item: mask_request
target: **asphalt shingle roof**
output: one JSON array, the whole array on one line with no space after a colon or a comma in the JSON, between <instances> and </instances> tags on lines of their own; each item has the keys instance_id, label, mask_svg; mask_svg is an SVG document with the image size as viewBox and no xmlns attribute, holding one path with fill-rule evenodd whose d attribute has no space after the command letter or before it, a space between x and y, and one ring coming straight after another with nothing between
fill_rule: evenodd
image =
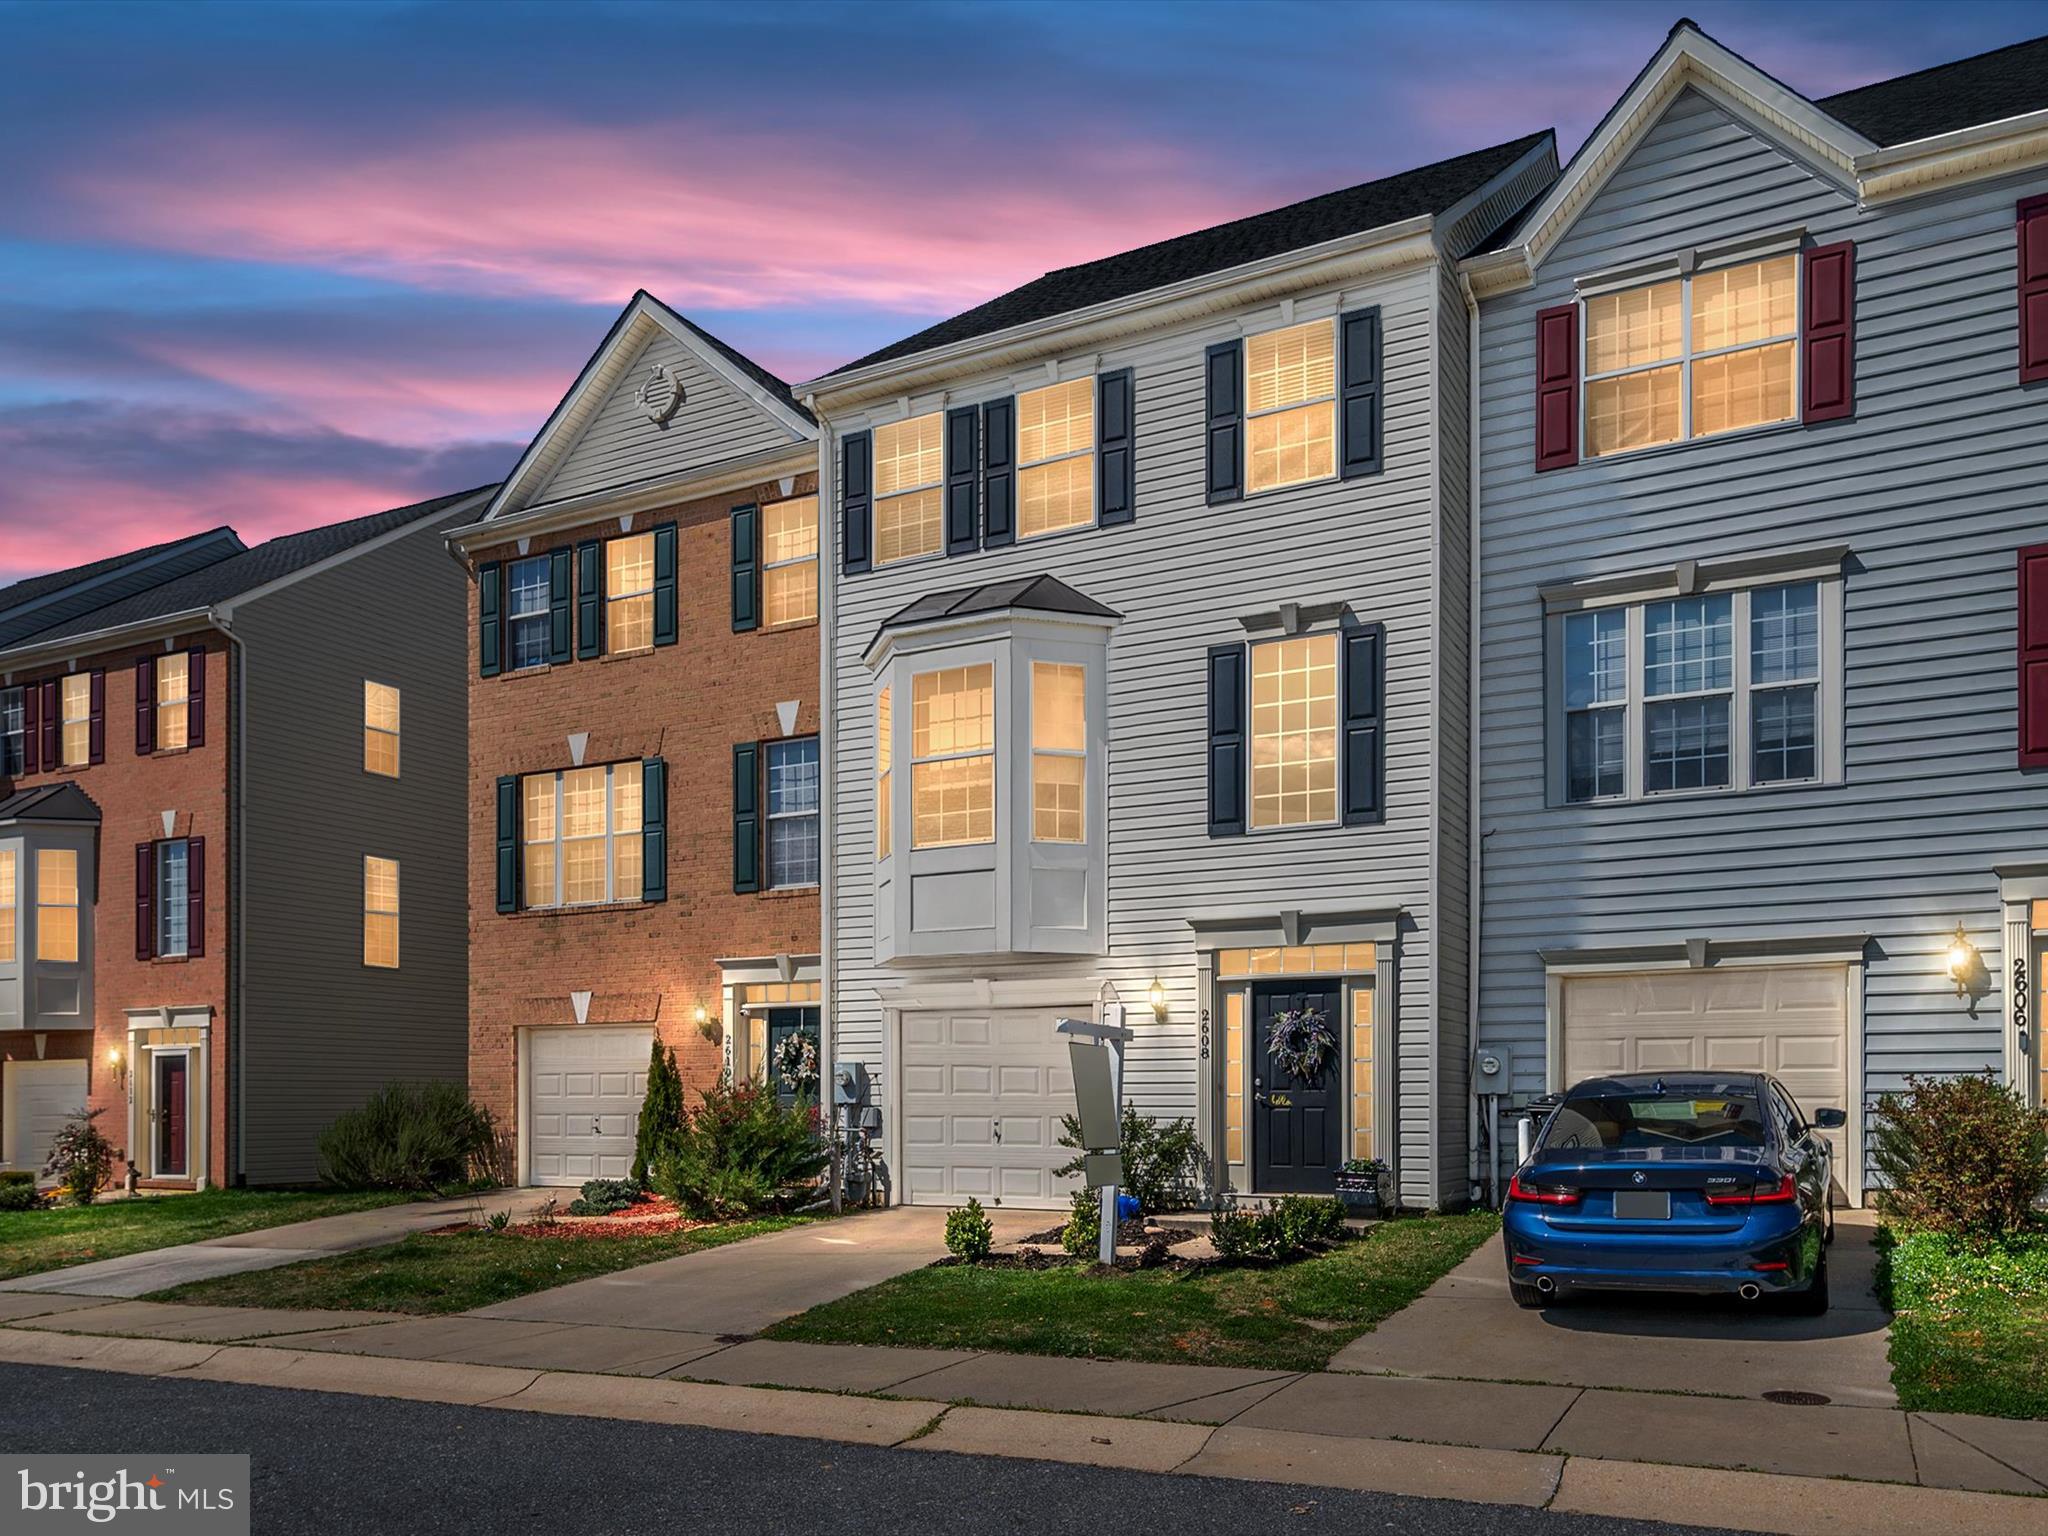
<instances>
[{"instance_id":1,"label":"asphalt shingle roof","mask_svg":"<svg viewBox=\"0 0 2048 1536\"><path fill-rule=\"evenodd\" d=\"M950 619L1017 609L1062 614L1120 619L1122 615L1053 576L1040 574L926 594L889 616L879 625L876 638L890 630Z\"/></svg>"},{"instance_id":2,"label":"asphalt shingle roof","mask_svg":"<svg viewBox=\"0 0 2048 1536\"><path fill-rule=\"evenodd\" d=\"M5 612L19 605L76 583L93 579L128 565L147 559L185 544L193 543L223 534L234 537L232 528L222 527L110 556L74 567L24 578L0 588L0 612Z\"/></svg>"},{"instance_id":3,"label":"asphalt shingle roof","mask_svg":"<svg viewBox=\"0 0 2048 1536\"><path fill-rule=\"evenodd\" d=\"M1083 264L1053 271L987 302L843 365L834 374L891 360L1168 285L1452 207L1542 142L1547 131Z\"/></svg>"},{"instance_id":4,"label":"asphalt shingle roof","mask_svg":"<svg viewBox=\"0 0 2048 1536\"><path fill-rule=\"evenodd\" d=\"M1890 146L2048 108L2048 35L1816 100L1822 110L1881 146Z\"/></svg>"},{"instance_id":5,"label":"asphalt shingle roof","mask_svg":"<svg viewBox=\"0 0 2048 1536\"><path fill-rule=\"evenodd\" d=\"M242 552L246 547L232 529L223 527L104 559L67 570L24 579L0 593L0 649L22 638Z\"/></svg>"},{"instance_id":6,"label":"asphalt shingle roof","mask_svg":"<svg viewBox=\"0 0 2048 1536\"><path fill-rule=\"evenodd\" d=\"M60 781L25 789L0 799L0 824L22 820L100 822L101 814L97 805L75 783Z\"/></svg>"},{"instance_id":7,"label":"asphalt shingle roof","mask_svg":"<svg viewBox=\"0 0 2048 1536\"><path fill-rule=\"evenodd\" d=\"M649 293L649 300L658 305L676 321L713 348L756 382L806 420L815 424L815 416L795 396L789 384L748 357Z\"/></svg>"}]
</instances>

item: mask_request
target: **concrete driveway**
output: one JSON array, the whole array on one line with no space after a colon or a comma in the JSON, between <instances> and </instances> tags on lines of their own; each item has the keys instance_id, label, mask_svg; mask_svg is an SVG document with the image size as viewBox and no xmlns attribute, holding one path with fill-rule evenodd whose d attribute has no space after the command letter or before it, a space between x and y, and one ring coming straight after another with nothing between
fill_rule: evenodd
<instances>
[{"instance_id":1,"label":"concrete driveway","mask_svg":"<svg viewBox=\"0 0 2048 1536\"><path fill-rule=\"evenodd\" d=\"M1830 1256L1832 1306L1823 1318L1798 1318L1735 1302L1683 1297L1618 1297L1527 1312L1509 1299L1500 1240L1487 1244L1405 1310L1337 1353L1332 1371L1759 1398L1777 1391L1818 1393L1837 1405L1896 1407L1887 1357L1889 1317L1875 1299L1874 1219L1866 1212L1838 1212L1838 1237Z\"/></svg>"}]
</instances>

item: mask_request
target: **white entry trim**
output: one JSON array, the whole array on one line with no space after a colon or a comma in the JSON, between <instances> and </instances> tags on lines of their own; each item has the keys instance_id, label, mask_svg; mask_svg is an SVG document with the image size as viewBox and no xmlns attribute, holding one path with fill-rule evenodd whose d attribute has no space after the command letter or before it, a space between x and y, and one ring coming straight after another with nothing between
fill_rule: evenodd
<instances>
[{"instance_id":1,"label":"white entry trim","mask_svg":"<svg viewBox=\"0 0 2048 1536\"><path fill-rule=\"evenodd\" d=\"M2040 1074L2035 1060L2040 1049L2040 1021L2035 1015L2040 979L2032 975L2034 942L2032 907L2034 900L2048 899L2048 864L2001 865L1994 870L2000 880L2004 951L2002 971L1995 988L2004 1003L2003 1052L2004 1062L2003 1079L2030 1103L2038 1103Z\"/></svg>"},{"instance_id":2,"label":"white entry trim","mask_svg":"<svg viewBox=\"0 0 2048 1536\"><path fill-rule=\"evenodd\" d=\"M151 1129L138 1123L138 1088L142 1073L155 1071L154 1056L159 1052L182 1051L188 1054L187 1176L198 1190L209 1188L211 1161L210 1128L211 1096L210 1064L213 1010L209 1003L126 1009L127 1034L125 1072L126 1154L140 1168L146 1164L155 1178L155 1142ZM198 1033L197 1043L153 1045L145 1038L150 1031L188 1029ZM154 1100L154 1078L148 1082L149 1097Z\"/></svg>"}]
</instances>

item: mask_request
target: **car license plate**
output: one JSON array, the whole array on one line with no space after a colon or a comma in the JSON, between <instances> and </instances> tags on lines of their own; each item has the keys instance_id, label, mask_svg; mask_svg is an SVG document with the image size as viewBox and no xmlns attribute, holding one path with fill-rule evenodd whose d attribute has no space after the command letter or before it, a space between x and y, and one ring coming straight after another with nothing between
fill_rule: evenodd
<instances>
[{"instance_id":1,"label":"car license plate","mask_svg":"<svg viewBox=\"0 0 2048 1536\"><path fill-rule=\"evenodd\" d=\"M1665 1220L1671 1218L1670 1192L1658 1190L1620 1190L1615 1193L1614 1212L1616 1219L1631 1220Z\"/></svg>"}]
</instances>

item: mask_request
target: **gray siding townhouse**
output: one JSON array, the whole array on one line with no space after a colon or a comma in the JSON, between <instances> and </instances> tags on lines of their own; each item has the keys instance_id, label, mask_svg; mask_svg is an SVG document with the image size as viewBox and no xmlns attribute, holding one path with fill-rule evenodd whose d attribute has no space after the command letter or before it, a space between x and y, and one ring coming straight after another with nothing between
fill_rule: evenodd
<instances>
[{"instance_id":1,"label":"gray siding townhouse","mask_svg":"<svg viewBox=\"0 0 2048 1536\"><path fill-rule=\"evenodd\" d=\"M899 1200L1061 1205L1059 1118L1073 1096L1059 1020L1119 1004L1134 1029L1125 1093L1144 1112L1196 1121L1218 1186L1257 1194L1326 1189L1350 1156L1386 1158L1407 1203L1429 1207L1465 1198L1467 1061L1467 306L1453 264L1545 189L1557 171L1547 132L1044 277L798 389L821 417L820 482L829 488L825 679L828 1054L864 1066ZM1275 1061L1271 1034L1284 1019L1310 1049Z\"/></svg>"},{"instance_id":2,"label":"gray siding townhouse","mask_svg":"<svg viewBox=\"0 0 2048 1536\"><path fill-rule=\"evenodd\" d=\"M2040 1095L2039 976L2048 886L2048 473L2048 38L1820 100L1808 100L1683 22L1541 200L1462 269L1479 296L1478 874L1482 892L1477 1041L1503 1061L1511 1103L1603 1070L1766 1069L1780 1074L1804 1107L1846 1107L1837 1176L1848 1199L1863 1195L1869 1101L1913 1075L1990 1070ZM1475 1179L1488 1173L1487 1115L1473 1105Z\"/></svg>"}]
</instances>

